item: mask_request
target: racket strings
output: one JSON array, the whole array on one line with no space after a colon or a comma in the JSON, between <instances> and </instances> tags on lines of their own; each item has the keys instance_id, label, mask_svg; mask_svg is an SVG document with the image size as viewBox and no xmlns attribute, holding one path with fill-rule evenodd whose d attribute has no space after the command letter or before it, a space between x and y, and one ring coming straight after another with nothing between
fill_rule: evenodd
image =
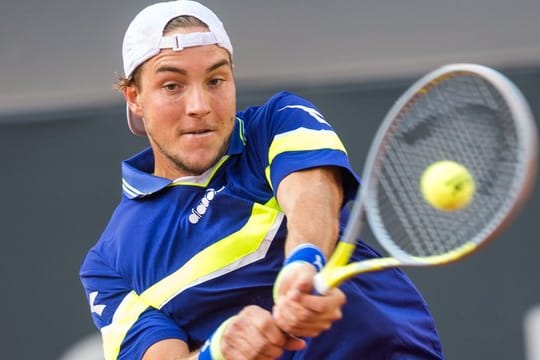
<instances>
[{"instance_id":1,"label":"racket strings","mask_svg":"<svg viewBox=\"0 0 540 360\"><path fill-rule=\"evenodd\" d=\"M368 192L370 207L377 216L369 216L371 226L397 251L393 255L419 256L424 257L447 253L476 238L482 238L481 231L490 231L484 225L492 220L508 197L508 190L515 176L518 157L517 136L512 114L505 101L490 83L476 76L461 75L439 81L414 99L391 127L375 165L372 177L378 179L373 190ZM452 160L462 164L470 170L475 180L477 190L472 203L462 210L449 212L437 210L425 202L419 188L421 175L427 166L438 160Z\"/></svg>"}]
</instances>

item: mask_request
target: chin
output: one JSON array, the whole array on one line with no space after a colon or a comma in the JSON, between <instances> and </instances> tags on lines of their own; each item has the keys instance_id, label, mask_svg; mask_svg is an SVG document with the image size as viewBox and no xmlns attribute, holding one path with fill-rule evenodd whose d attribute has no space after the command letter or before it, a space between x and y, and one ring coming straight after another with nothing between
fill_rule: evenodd
<instances>
[{"instance_id":1,"label":"chin","mask_svg":"<svg viewBox=\"0 0 540 360\"><path fill-rule=\"evenodd\" d=\"M206 158L194 159L187 164L186 168L195 175L200 175L206 171L211 168L221 159L221 154L220 156L212 158L204 157Z\"/></svg>"}]
</instances>

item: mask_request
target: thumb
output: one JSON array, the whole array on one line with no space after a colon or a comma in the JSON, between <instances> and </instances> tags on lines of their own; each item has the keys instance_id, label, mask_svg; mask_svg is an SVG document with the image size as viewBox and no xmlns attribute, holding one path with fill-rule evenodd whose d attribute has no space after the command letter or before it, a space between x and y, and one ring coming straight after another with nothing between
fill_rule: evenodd
<instances>
[{"instance_id":1,"label":"thumb","mask_svg":"<svg viewBox=\"0 0 540 360\"><path fill-rule=\"evenodd\" d=\"M277 298L286 294L293 289L297 293L311 293L313 286L313 278L316 272L315 267L308 263L297 261L299 262L293 262L283 267L277 277L274 287L274 301L277 301Z\"/></svg>"},{"instance_id":2,"label":"thumb","mask_svg":"<svg viewBox=\"0 0 540 360\"><path fill-rule=\"evenodd\" d=\"M288 336L288 337L285 343L284 348L288 350L292 350L295 351L303 349L306 345L306 341L302 339L294 336Z\"/></svg>"},{"instance_id":3,"label":"thumb","mask_svg":"<svg viewBox=\"0 0 540 360\"><path fill-rule=\"evenodd\" d=\"M305 264L308 266L301 271L297 273L295 278L291 286L291 290L295 290L295 294L311 294L313 290L313 279L316 272L313 266L309 264Z\"/></svg>"}]
</instances>

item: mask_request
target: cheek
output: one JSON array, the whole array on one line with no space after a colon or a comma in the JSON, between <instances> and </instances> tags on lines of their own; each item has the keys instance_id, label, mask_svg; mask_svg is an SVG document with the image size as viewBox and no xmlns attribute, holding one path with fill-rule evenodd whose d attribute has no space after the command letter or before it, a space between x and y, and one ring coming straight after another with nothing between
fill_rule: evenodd
<instances>
[{"instance_id":1,"label":"cheek","mask_svg":"<svg viewBox=\"0 0 540 360\"><path fill-rule=\"evenodd\" d=\"M218 103L218 107L221 114L220 117L225 124L230 124L231 120L234 125L234 120L236 116L236 98L233 91L231 95L227 96L223 96L219 98Z\"/></svg>"},{"instance_id":2,"label":"cheek","mask_svg":"<svg viewBox=\"0 0 540 360\"><path fill-rule=\"evenodd\" d=\"M154 127L170 126L178 117L182 110L182 106L180 102L176 101L172 101L163 97L157 96L153 96L146 99L143 103L143 112L147 122Z\"/></svg>"}]
</instances>

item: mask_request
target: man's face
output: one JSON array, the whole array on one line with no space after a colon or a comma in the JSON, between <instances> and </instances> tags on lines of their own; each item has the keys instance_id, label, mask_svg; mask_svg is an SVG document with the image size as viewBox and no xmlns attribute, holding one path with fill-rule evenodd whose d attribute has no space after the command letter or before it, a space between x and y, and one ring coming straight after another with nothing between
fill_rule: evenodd
<instances>
[{"instance_id":1,"label":"man's face","mask_svg":"<svg viewBox=\"0 0 540 360\"><path fill-rule=\"evenodd\" d=\"M198 175L210 168L225 154L235 121L236 103L235 87L230 56L226 50L216 45L185 48L180 51L165 49L142 65L138 87L133 86L125 90L125 95L132 112L142 117L149 140L155 156L155 175L173 179L184 176ZM205 28L194 27L177 31L181 33L207 31Z\"/></svg>"}]
</instances>

